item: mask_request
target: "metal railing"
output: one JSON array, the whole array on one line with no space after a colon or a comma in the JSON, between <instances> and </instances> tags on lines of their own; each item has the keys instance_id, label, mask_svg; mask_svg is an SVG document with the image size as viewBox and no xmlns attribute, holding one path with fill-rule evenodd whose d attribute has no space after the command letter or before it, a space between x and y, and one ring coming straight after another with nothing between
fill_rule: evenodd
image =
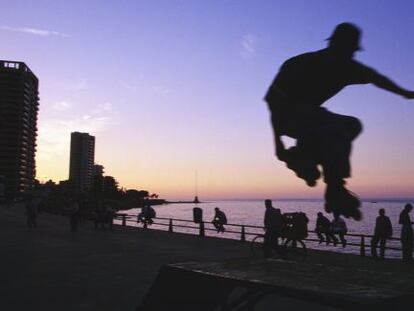
<instances>
[{"instance_id":1,"label":"metal railing","mask_svg":"<svg viewBox=\"0 0 414 311\"><path fill-rule=\"evenodd\" d=\"M196 224L193 220L176 218L154 217L152 225L157 225L163 227L169 227L166 231L173 233L175 228L191 229L198 233L199 237L204 237L207 230L208 231L217 231L217 228L211 228L205 225L212 225L212 223L204 221ZM244 242L248 241L249 236L253 237L263 233L263 227L254 225L244 225L227 223L225 228L239 228L230 230L226 229L225 233L235 234L239 236L239 241ZM366 250L372 247L370 242L373 236L374 235L350 233L347 233L343 236L357 238L358 242L347 242L346 246L358 247L360 256L366 256ZM126 226L128 222L132 222L137 223L137 215L127 214L122 214L115 217L116 219L120 220L122 226ZM384 250L390 250L402 252L402 248L398 247L386 246ZM303 241L316 242L320 242L320 239L307 237ZM395 241L401 241L400 238L391 237L386 240ZM148 224L144 221L142 225L144 229L148 229ZM308 233L316 234L316 232L312 230L308 230ZM190 223L193 225L188 225Z\"/></svg>"}]
</instances>

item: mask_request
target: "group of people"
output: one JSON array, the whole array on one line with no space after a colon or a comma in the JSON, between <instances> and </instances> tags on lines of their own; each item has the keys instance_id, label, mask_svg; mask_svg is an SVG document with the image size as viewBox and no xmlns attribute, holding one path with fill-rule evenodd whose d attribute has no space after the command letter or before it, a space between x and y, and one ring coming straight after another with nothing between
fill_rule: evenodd
<instances>
[{"instance_id":1,"label":"group of people","mask_svg":"<svg viewBox=\"0 0 414 311\"><path fill-rule=\"evenodd\" d=\"M380 254L380 258L384 259L386 243L387 239L391 238L393 233L393 228L389 217L385 215L385 211L382 207L379 211L379 216L377 216L374 231L374 235L371 241L371 253L372 257L376 258L378 257L377 250L378 244L379 242ZM414 244L412 222L409 215L413 208L412 204L407 203L404 207L403 211L399 214L399 223L401 226L401 242L403 254L403 260L408 261L412 261L413 257L413 248Z\"/></svg>"},{"instance_id":2,"label":"group of people","mask_svg":"<svg viewBox=\"0 0 414 311\"><path fill-rule=\"evenodd\" d=\"M265 202L264 227L265 231L263 248L265 257L269 257L273 249L280 250L278 246L279 240L284 234L284 220L281 210L272 206L272 201L268 199ZM342 217L336 214L331 222L321 211L317 215L315 230L320 244L324 242L328 245L332 242L335 247L340 241L344 248L347 243L345 236L348 230L346 223ZM374 233L371 243L371 255L376 258L378 257L377 250L379 243L380 258L384 258L387 239L391 237L393 233L393 228L390 219L386 214L384 209L381 208L375 223ZM410 262L413 258L413 250L414 242L412 222L409 214L414 207L410 204L406 204L399 217L399 223L401 226L401 241L403 252L403 259ZM39 198L33 195L28 195L25 204L27 220L27 224L30 230L36 228L37 222L37 217L41 203ZM80 210L78 200L70 199L68 203L67 213L70 217L70 227L72 232L76 232L80 218ZM212 223L219 234L226 231L225 226L227 223L227 215L219 208L215 206L215 212ZM142 210L138 215L137 221L145 224L143 225L151 225L156 215L155 210L149 205L145 205ZM111 217L110 226L115 212L107 206L102 205L96 212L98 220L98 215ZM307 235L307 224L308 220L305 215L305 230Z\"/></svg>"},{"instance_id":3,"label":"group of people","mask_svg":"<svg viewBox=\"0 0 414 311\"><path fill-rule=\"evenodd\" d=\"M77 232L80 224L86 219L93 220L94 225L95 229L101 228L104 229L107 224L109 228L113 228L113 222L116 212L112 207L110 203L104 200L95 200L92 202L88 202L85 197L81 196L75 196L67 199L66 206L63 211L65 215L69 217L70 225L70 232Z\"/></svg>"},{"instance_id":4,"label":"group of people","mask_svg":"<svg viewBox=\"0 0 414 311\"><path fill-rule=\"evenodd\" d=\"M265 205L264 227L265 231L263 248L265 258L270 256L273 249L283 255L282 250L279 246L279 238L283 237L284 220L280 209L273 207L271 200L267 199ZM345 237L348 230L346 223L343 218L336 214L331 222L321 211L317 215L315 231L319 239L319 243L326 242L327 246L332 242L335 247L340 242L344 248L347 244ZM393 233L393 228L389 217L385 213L385 209L381 208L375 224L374 233L371 243L371 254L374 259L378 257L377 249L379 243L380 254L380 258L384 259L387 239L391 238ZM412 261L413 257L413 251L414 243L412 223L409 214L414 207L410 204L406 204L399 216L399 223L401 226L401 241L403 252L403 260L408 261Z\"/></svg>"},{"instance_id":5,"label":"group of people","mask_svg":"<svg viewBox=\"0 0 414 311\"><path fill-rule=\"evenodd\" d=\"M83 220L88 219L93 220L96 229L100 226L102 229L106 223L112 228L114 218L116 213L109 203L103 200L96 200L90 201L85 197L80 195L78 196L66 197L64 202L62 203L63 207L60 211L60 213L68 217L69 221L69 227L71 232L77 232L79 226ZM37 220L38 216L47 205L47 199L40 194L35 192L30 192L25 195L24 200L25 213L27 218L27 225L30 230L37 228Z\"/></svg>"},{"instance_id":6,"label":"group of people","mask_svg":"<svg viewBox=\"0 0 414 311\"><path fill-rule=\"evenodd\" d=\"M116 213L114 209L107 203L103 202L100 202L96 207L94 213L94 221L95 229L98 229L99 227L104 228L106 224L108 225L111 230L113 226L113 221Z\"/></svg>"},{"instance_id":7,"label":"group of people","mask_svg":"<svg viewBox=\"0 0 414 311\"><path fill-rule=\"evenodd\" d=\"M339 240L341 241L343 247L345 247L347 243L345 236L348 230L345 222L343 218L338 215L331 221L325 216L320 211L317 215L315 230L319 240L319 244L325 242L328 246L332 241L334 246L338 245ZM338 239L336 235L340 238Z\"/></svg>"}]
</instances>

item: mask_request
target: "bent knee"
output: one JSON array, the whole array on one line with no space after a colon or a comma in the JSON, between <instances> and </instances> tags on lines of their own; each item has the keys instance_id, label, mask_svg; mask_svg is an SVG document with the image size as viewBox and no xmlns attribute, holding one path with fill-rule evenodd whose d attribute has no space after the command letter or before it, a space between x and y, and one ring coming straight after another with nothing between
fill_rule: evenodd
<instances>
[{"instance_id":1,"label":"bent knee","mask_svg":"<svg viewBox=\"0 0 414 311\"><path fill-rule=\"evenodd\" d=\"M363 126L360 120L354 117L348 117L347 124L347 132L348 132L351 139L355 139L362 131L363 130Z\"/></svg>"}]
</instances>

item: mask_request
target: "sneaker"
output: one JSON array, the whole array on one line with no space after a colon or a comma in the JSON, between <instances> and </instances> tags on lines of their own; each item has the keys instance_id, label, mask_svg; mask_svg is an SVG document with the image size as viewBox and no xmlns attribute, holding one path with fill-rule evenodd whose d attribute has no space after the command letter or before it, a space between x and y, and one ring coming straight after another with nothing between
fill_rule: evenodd
<instances>
[{"instance_id":1,"label":"sneaker","mask_svg":"<svg viewBox=\"0 0 414 311\"><path fill-rule=\"evenodd\" d=\"M283 161L284 161L289 169L293 170L298 177L302 179L306 182L308 186L314 187L316 185L316 181L321 177L321 174L317 167L317 164L309 158L309 154L306 153L304 149L295 146L290 148L285 152Z\"/></svg>"},{"instance_id":2,"label":"sneaker","mask_svg":"<svg viewBox=\"0 0 414 311\"><path fill-rule=\"evenodd\" d=\"M343 215L346 218L352 218L358 221L362 219L362 215L359 209L361 204L359 198L354 194L348 190L342 185L335 187L328 185L326 190L325 197L325 211L329 213L333 212L335 216Z\"/></svg>"}]
</instances>

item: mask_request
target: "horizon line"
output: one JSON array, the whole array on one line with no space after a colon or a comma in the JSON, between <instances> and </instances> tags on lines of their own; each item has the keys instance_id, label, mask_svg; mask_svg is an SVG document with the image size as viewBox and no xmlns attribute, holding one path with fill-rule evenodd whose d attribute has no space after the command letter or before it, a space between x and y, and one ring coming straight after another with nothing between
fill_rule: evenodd
<instances>
[{"instance_id":1,"label":"horizon line","mask_svg":"<svg viewBox=\"0 0 414 311\"><path fill-rule=\"evenodd\" d=\"M324 201L324 198L294 198L290 197L282 198L272 198L267 197L265 198L209 198L200 200L201 203L206 203L220 201L264 201L265 199L269 199L273 201ZM402 197L398 198L394 197L361 197L361 201L366 202L370 202L374 203L379 202L397 202L410 201L414 201L414 197ZM188 200L176 199L178 200L171 200L171 202L178 201L192 201ZM170 199L163 199L168 202Z\"/></svg>"}]
</instances>

